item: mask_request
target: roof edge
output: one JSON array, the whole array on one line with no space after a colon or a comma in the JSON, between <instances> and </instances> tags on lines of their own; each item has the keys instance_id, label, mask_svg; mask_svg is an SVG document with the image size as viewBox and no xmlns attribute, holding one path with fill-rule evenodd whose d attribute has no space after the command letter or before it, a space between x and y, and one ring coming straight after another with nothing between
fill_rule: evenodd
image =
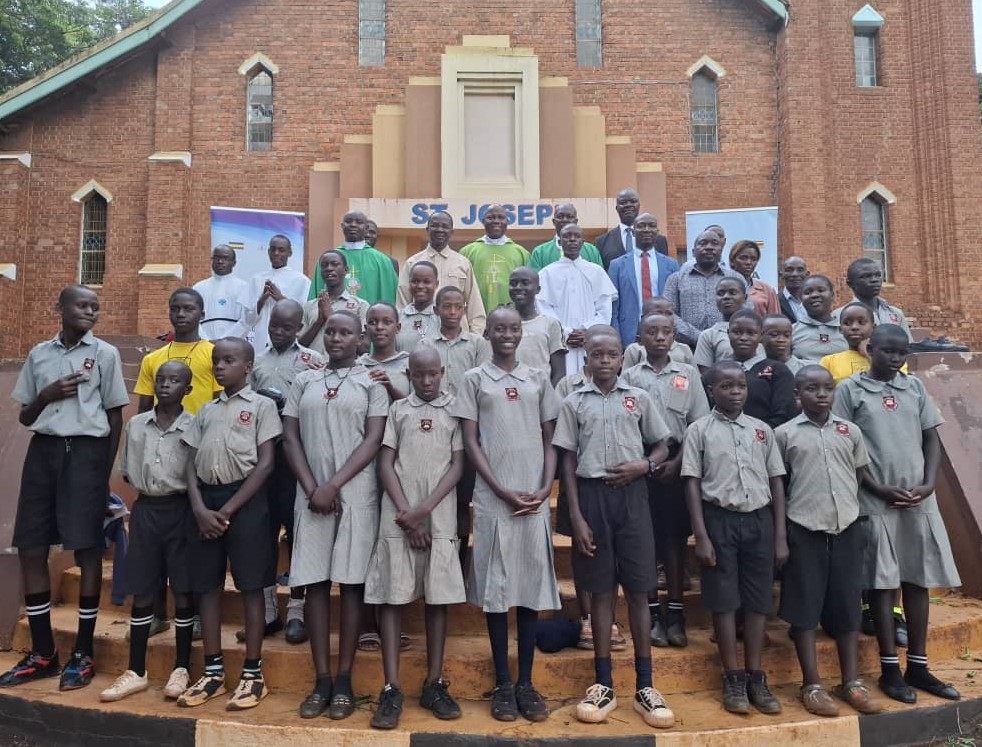
<instances>
[{"instance_id":1,"label":"roof edge","mask_svg":"<svg viewBox=\"0 0 982 747\"><path fill-rule=\"evenodd\" d=\"M78 81L85 76L137 49L152 40L206 0L175 0L168 5L113 37L22 84L0 98L0 122L30 106Z\"/></svg>"},{"instance_id":2,"label":"roof edge","mask_svg":"<svg viewBox=\"0 0 982 747\"><path fill-rule=\"evenodd\" d=\"M775 16L783 25L787 26L789 18L788 7L782 0L756 0L760 6Z\"/></svg>"}]
</instances>

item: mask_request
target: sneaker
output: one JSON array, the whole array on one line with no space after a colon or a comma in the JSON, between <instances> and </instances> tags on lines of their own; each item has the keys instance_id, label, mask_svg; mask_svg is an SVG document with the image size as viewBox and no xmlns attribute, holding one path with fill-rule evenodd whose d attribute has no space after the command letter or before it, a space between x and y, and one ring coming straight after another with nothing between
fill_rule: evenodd
<instances>
[{"instance_id":1,"label":"sneaker","mask_svg":"<svg viewBox=\"0 0 982 747\"><path fill-rule=\"evenodd\" d=\"M227 692L224 674L211 674L205 673L201 678L177 698L177 705L181 707L197 707L216 697L223 695Z\"/></svg>"},{"instance_id":2,"label":"sneaker","mask_svg":"<svg viewBox=\"0 0 982 747\"><path fill-rule=\"evenodd\" d=\"M859 680L854 680L834 688L834 694L853 708L863 714L876 714L883 711L883 705L874 698L866 686Z\"/></svg>"},{"instance_id":3,"label":"sneaker","mask_svg":"<svg viewBox=\"0 0 982 747\"><path fill-rule=\"evenodd\" d=\"M666 634L667 642L670 646L683 648L688 646L687 632L686 634L684 614L680 612L673 611L668 613L667 618Z\"/></svg>"},{"instance_id":4,"label":"sneaker","mask_svg":"<svg viewBox=\"0 0 982 747\"><path fill-rule=\"evenodd\" d=\"M166 698L173 699L179 698L187 689L190 683L189 672L185 667L176 667L171 673L163 690L163 693Z\"/></svg>"},{"instance_id":5,"label":"sneaker","mask_svg":"<svg viewBox=\"0 0 982 747\"><path fill-rule=\"evenodd\" d=\"M769 689L764 672L750 672L747 677L747 695L750 703L760 712L766 714L778 714L783 710L779 701Z\"/></svg>"},{"instance_id":6,"label":"sneaker","mask_svg":"<svg viewBox=\"0 0 982 747\"><path fill-rule=\"evenodd\" d=\"M96 672L92 656L84 654L77 650L72 653L71 657L62 670L59 686L59 690L63 691L79 689L90 684Z\"/></svg>"},{"instance_id":7,"label":"sneaker","mask_svg":"<svg viewBox=\"0 0 982 747\"><path fill-rule=\"evenodd\" d=\"M532 722L541 722L546 720L549 715L549 710L547 705L540 694L539 694L529 682L528 684L521 684L515 687L515 697L518 710L524 718Z\"/></svg>"},{"instance_id":8,"label":"sneaker","mask_svg":"<svg viewBox=\"0 0 982 747\"><path fill-rule=\"evenodd\" d=\"M669 646L666 627L661 613L653 618L653 623L650 634L650 640L652 645L660 648L664 648Z\"/></svg>"},{"instance_id":9,"label":"sneaker","mask_svg":"<svg viewBox=\"0 0 982 747\"><path fill-rule=\"evenodd\" d=\"M579 640L577 644L577 648L585 650L594 650L593 640L592 623L590 616L581 618L581 630Z\"/></svg>"},{"instance_id":10,"label":"sneaker","mask_svg":"<svg viewBox=\"0 0 982 747\"><path fill-rule=\"evenodd\" d=\"M236 711L247 710L258 706L261 701L268 696L269 692L265 684L263 674L256 674L242 675L238 684L228 701L226 707L226 711Z\"/></svg>"},{"instance_id":11,"label":"sneaker","mask_svg":"<svg viewBox=\"0 0 982 747\"><path fill-rule=\"evenodd\" d=\"M61 671L61 666L56 652L51 657L44 657L32 651L28 653L15 665L0 676L0 687L10 687L45 678L57 676Z\"/></svg>"},{"instance_id":12,"label":"sneaker","mask_svg":"<svg viewBox=\"0 0 982 747\"><path fill-rule=\"evenodd\" d=\"M824 717L837 717L840 711L828 691L820 684L804 685L801 690L801 700L806 710L811 714Z\"/></svg>"},{"instance_id":13,"label":"sneaker","mask_svg":"<svg viewBox=\"0 0 982 747\"><path fill-rule=\"evenodd\" d=\"M723 690L722 696L723 706L726 711L737 714L748 714L750 710L750 704L747 691L747 676L744 671L729 673L724 673L722 680Z\"/></svg>"},{"instance_id":14,"label":"sneaker","mask_svg":"<svg viewBox=\"0 0 982 747\"><path fill-rule=\"evenodd\" d=\"M121 700L130 695L147 690L149 686L149 682L146 673L142 676L131 670L127 670L115 680L112 685L101 692L99 698L101 702L113 702Z\"/></svg>"},{"instance_id":15,"label":"sneaker","mask_svg":"<svg viewBox=\"0 0 982 747\"><path fill-rule=\"evenodd\" d=\"M454 720L460 718L462 713L458 703L449 694L449 682L441 678L432 682L424 684L419 703L422 708L429 710L440 720Z\"/></svg>"},{"instance_id":16,"label":"sneaker","mask_svg":"<svg viewBox=\"0 0 982 747\"><path fill-rule=\"evenodd\" d=\"M652 687L646 687L637 691L634 700L634 710L640 714L647 725L657 728L668 728L673 726L675 722L674 714L659 691Z\"/></svg>"},{"instance_id":17,"label":"sneaker","mask_svg":"<svg viewBox=\"0 0 982 747\"><path fill-rule=\"evenodd\" d=\"M627 642L624 636L620 631L618 624L614 622L611 628L611 640L610 651L622 651L627 649Z\"/></svg>"},{"instance_id":18,"label":"sneaker","mask_svg":"<svg viewBox=\"0 0 982 747\"><path fill-rule=\"evenodd\" d=\"M374 728L378 729L391 730L398 726L403 707L404 698L402 690L386 683L379 696L379 704L369 724Z\"/></svg>"},{"instance_id":19,"label":"sneaker","mask_svg":"<svg viewBox=\"0 0 982 747\"><path fill-rule=\"evenodd\" d=\"M585 696L576 707L575 712L576 717L579 721L587 723L602 723L611 712L617 708L617 701L613 689L597 682L588 688Z\"/></svg>"},{"instance_id":20,"label":"sneaker","mask_svg":"<svg viewBox=\"0 0 982 747\"><path fill-rule=\"evenodd\" d=\"M507 722L511 722L516 720L518 715L518 708L516 700L515 689L512 683L495 687L491 694L491 702L490 711L491 715L495 720Z\"/></svg>"}]
</instances>

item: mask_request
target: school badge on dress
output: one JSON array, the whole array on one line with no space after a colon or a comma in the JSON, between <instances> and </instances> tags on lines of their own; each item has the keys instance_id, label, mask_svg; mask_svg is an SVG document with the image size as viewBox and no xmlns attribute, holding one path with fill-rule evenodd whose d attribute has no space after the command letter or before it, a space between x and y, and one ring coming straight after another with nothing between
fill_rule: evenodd
<instances>
[{"instance_id":1,"label":"school badge on dress","mask_svg":"<svg viewBox=\"0 0 982 747\"><path fill-rule=\"evenodd\" d=\"M358 306L357 302L350 301L352 302L346 302L345 309L348 310L355 310L359 307Z\"/></svg>"},{"instance_id":2,"label":"school badge on dress","mask_svg":"<svg viewBox=\"0 0 982 747\"><path fill-rule=\"evenodd\" d=\"M890 313L889 316L891 323L895 324L899 324L900 322L899 317L898 315L894 313Z\"/></svg>"},{"instance_id":3,"label":"school badge on dress","mask_svg":"<svg viewBox=\"0 0 982 747\"><path fill-rule=\"evenodd\" d=\"M331 400L335 399L338 395L339 388L335 387L331 387L326 389L324 397L327 400Z\"/></svg>"},{"instance_id":4,"label":"school badge on dress","mask_svg":"<svg viewBox=\"0 0 982 747\"><path fill-rule=\"evenodd\" d=\"M632 396L625 396L623 399L623 404L626 410L630 412L635 412L637 408L637 404L636 397Z\"/></svg>"},{"instance_id":5,"label":"school badge on dress","mask_svg":"<svg viewBox=\"0 0 982 747\"><path fill-rule=\"evenodd\" d=\"M84 370L89 371L93 369L95 364L95 360L90 358L86 358L83 363Z\"/></svg>"},{"instance_id":6,"label":"school badge on dress","mask_svg":"<svg viewBox=\"0 0 982 747\"><path fill-rule=\"evenodd\" d=\"M252 422L252 418L253 414L250 412L245 410L241 410L238 416L238 421L243 425L248 425Z\"/></svg>"},{"instance_id":7,"label":"school badge on dress","mask_svg":"<svg viewBox=\"0 0 982 747\"><path fill-rule=\"evenodd\" d=\"M311 354L308 352L301 352L299 357L302 363L308 364L311 360Z\"/></svg>"},{"instance_id":8,"label":"school badge on dress","mask_svg":"<svg viewBox=\"0 0 982 747\"><path fill-rule=\"evenodd\" d=\"M885 394L882 398L882 405L885 410L889 412L894 412L898 409L898 405L895 396L891 394Z\"/></svg>"},{"instance_id":9,"label":"school badge on dress","mask_svg":"<svg viewBox=\"0 0 982 747\"><path fill-rule=\"evenodd\" d=\"M420 431L427 433L431 431L433 427L433 423L432 419L420 419Z\"/></svg>"},{"instance_id":10,"label":"school badge on dress","mask_svg":"<svg viewBox=\"0 0 982 747\"><path fill-rule=\"evenodd\" d=\"M755 429L755 437L758 442L766 442L766 432L762 429Z\"/></svg>"},{"instance_id":11,"label":"school badge on dress","mask_svg":"<svg viewBox=\"0 0 982 747\"><path fill-rule=\"evenodd\" d=\"M506 401L520 401L520 396L517 388L513 387L506 387L505 390Z\"/></svg>"},{"instance_id":12,"label":"school badge on dress","mask_svg":"<svg viewBox=\"0 0 982 747\"><path fill-rule=\"evenodd\" d=\"M842 422L838 422L835 426L835 432L840 435L845 436L849 436L850 432L848 424Z\"/></svg>"},{"instance_id":13,"label":"school badge on dress","mask_svg":"<svg viewBox=\"0 0 982 747\"><path fill-rule=\"evenodd\" d=\"M689 381L687 376L679 374L673 376L671 382L671 386L674 388L685 391L689 389Z\"/></svg>"},{"instance_id":14,"label":"school badge on dress","mask_svg":"<svg viewBox=\"0 0 982 747\"><path fill-rule=\"evenodd\" d=\"M825 333L820 333L819 336L819 341L824 344L829 343L830 341L830 335Z\"/></svg>"}]
</instances>

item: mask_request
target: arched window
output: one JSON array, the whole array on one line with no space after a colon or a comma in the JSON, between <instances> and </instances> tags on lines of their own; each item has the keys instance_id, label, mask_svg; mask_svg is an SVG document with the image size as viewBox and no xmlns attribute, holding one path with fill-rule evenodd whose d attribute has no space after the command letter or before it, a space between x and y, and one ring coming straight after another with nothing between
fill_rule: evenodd
<instances>
[{"instance_id":1,"label":"arched window","mask_svg":"<svg viewBox=\"0 0 982 747\"><path fill-rule=\"evenodd\" d=\"M690 108L693 148L696 153L717 153L719 149L718 124L718 87L717 80L707 69L703 68L691 76Z\"/></svg>"},{"instance_id":2,"label":"arched window","mask_svg":"<svg viewBox=\"0 0 982 747\"><path fill-rule=\"evenodd\" d=\"M271 151L273 128L273 78L271 73L261 66L250 73L247 83L247 151Z\"/></svg>"},{"instance_id":3,"label":"arched window","mask_svg":"<svg viewBox=\"0 0 982 747\"><path fill-rule=\"evenodd\" d=\"M861 203L862 249L864 257L874 260L881 266L884 280L889 280L890 274L889 252L887 227L886 204L875 191L863 199Z\"/></svg>"},{"instance_id":4,"label":"arched window","mask_svg":"<svg viewBox=\"0 0 982 747\"><path fill-rule=\"evenodd\" d=\"M80 247L80 264L79 283L86 285L103 285L106 261L108 202L99 192L94 191L82 202L82 225Z\"/></svg>"}]
</instances>

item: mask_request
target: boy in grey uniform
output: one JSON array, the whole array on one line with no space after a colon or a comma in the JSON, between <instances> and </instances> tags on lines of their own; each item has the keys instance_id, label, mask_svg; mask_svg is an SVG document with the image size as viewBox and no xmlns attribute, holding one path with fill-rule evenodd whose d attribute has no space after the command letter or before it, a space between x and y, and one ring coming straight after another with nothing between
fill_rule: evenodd
<instances>
[{"instance_id":1,"label":"boy in grey uniform","mask_svg":"<svg viewBox=\"0 0 982 747\"><path fill-rule=\"evenodd\" d=\"M35 346L29 353L11 395L21 406L19 422L34 431L24 464L12 543L18 550L33 650L0 677L0 688L61 674L60 690L76 689L89 684L94 675L93 640L102 579L103 525L110 472L122 430L122 407L129 403L118 350L90 333L99 316L99 299L93 290L76 284L62 289L56 306L61 318L61 329L55 337ZM50 621L50 583L47 560L50 546L56 544L73 551L81 572L78 629L74 650L68 663L61 670Z\"/></svg>"},{"instance_id":2,"label":"boy in grey uniform","mask_svg":"<svg viewBox=\"0 0 982 747\"><path fill-rule=\"evenodd\" d=\"M723 707L731 713L749 713L751 703L762 713L775 714L781 712L781 704L769 690L764 672L760 670L765 621L773 606L773 580L775 564L780 567L788 557L782 476L786 473L771 429L763 422L742 413L747 397L746 373L736 361L722 361L705 375L715 409L689 427L684 443L681 474L685 479L686 498L696 542L695 555L702 565L702 601L712 613L715 633L723 666ZM739 666L736 638L736 611L744 610L744 668Z\"/></svg>"}]
</instances>

